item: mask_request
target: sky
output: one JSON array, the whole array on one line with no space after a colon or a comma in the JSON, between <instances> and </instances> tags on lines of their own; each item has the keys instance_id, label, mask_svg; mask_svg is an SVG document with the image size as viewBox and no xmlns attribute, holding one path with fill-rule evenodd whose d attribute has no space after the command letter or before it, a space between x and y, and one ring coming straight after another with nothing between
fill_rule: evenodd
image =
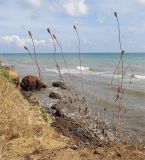
<instances>
[{"instance_id":1,"label":"sky","mask_svg":"<svg viewBox=\"0 0 145 160\"><path fill-rule=\"evenodd\" d=\"M48 33L47 28L49 27L56 36L60 43L63 48L63 51L67 53L72 53L77 52L77 47L78 43L77 38L73 25L77 27L81 42L81 47L80 45L81 52L93 53L96 52L119 52L118 33L116 20L114 15L114 11L118 12L118 16L120 24L121 34L121 38L123 49L127 52L145 52L145 0L0 0L0 53L25 53L24 46L26 46L31 50L33 49L31 41L28 35L28 31L31 31L33 36L36 47L36 52L41 53L52 53L54 49L53 50L52 42ZM60 52L58 47L56 52Z\"/></svg>"}]
</instances>

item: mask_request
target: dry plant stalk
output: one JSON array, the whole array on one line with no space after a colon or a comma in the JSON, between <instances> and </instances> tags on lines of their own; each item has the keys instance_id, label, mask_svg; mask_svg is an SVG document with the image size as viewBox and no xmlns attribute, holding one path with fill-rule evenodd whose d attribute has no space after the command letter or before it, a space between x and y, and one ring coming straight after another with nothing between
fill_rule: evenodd
<instances>
[{"instance_id":1,"label":"dry plant stalk","mask_svg":"<svg viewBox=\"0 0 145 160\"><path fill-rule=\"evenodd\" d=\"M35 45L33 37L31 31L28 31L29 36L32 42L33 48L34 59L32 55L32 54L28 48L26 47L28 46L24 46L24 49L29 53L30 57L35 65L36 65L38 71L39 77L40 80L43 81L43 78L42 73L39 66L36 53Z\"/></svg>"},{"instance_id":2,"label":"dry plant stalk","mask_svg":"<svg viewBox=\"0 0 145 160\"><path fill-rule=\"evenodd\" d=\"M79 59L80 65L81 79L82 86L84 97L85 95L84 86L83 81L83 77L82 68L82 64L80 52L80 38L78 32L78 31L75 25L73 26L77 36L78 40L78 47Z\"/></svg>"},{"instance_id":3,"label":"dry plant stalk","mask_svg":"<svg viewBox=\"0 0 145 160\"><path fill-rule=\"evenodd\" d=\"M118 125L119 127L121 113L123 105L122 103L123 97L123 89L124 73L124 50L122 48L121 37L120 26L118 16L116 12L114 12L114 15L117 21L118 31L119 36L118 36L120 51L120 57L117 67L116 67L114 72L113 75L111 83L112 84L114 76L117 70L118 70L118 85L116 99L115 101L119 101L118 116ZM121 73L121 81L120 78L120 71ZM121 67L121 72L120 70Z\"/></svg>"},{"instance_id":4,"label":"dry plant stalk","mask_svg":"<svg viewBox=\"0 0 145 160\"><path fill-rule=\"evenodd\" d=\"M5 80L2 85L2 90L1 88L0 95L1 95L0 98L0 106L3 106L4 103L7 95L8 87L8 82L9 84L8 80L5 79Z\"/></svg>"},{"instance_id":5,"label":"dry plant stalk","mask_svg":"<svg viewBox=\"0 0 145 160\"><path fill-rule=\"evenodd\" d=\"M64 56L63 49L58 40L55 34L53 34L53 38L57 41L56 42L58 45L61 51L61 54L66 67L69 74L69 68L66 60Z\"/></svg>"},{"instance_id":6,"label":"dry plant stalk","mask_svg":"<svg viewBox=\"0 0 145 160\"><path fill-rule=\"evenodd\" d=\"M73 27L76 33L78 41L78 49L77 47L79 55L80 67L81 77L81 81L83 93L83 97L82 100L83 98L85 102L86 100L85 95L85 91L84 87L83 78L82 65L81 57L80 48L80 39L78 31L75 25ZM88 108L88 103L86 103L85 112L87 112Z\"/></svg>"},{"instance_id":7,"label":"dry plant stalk","mask_svg":"<svg viewBox=\"0 0 145 160\"><path fill-rule=\"evenodd\" d=\"M47 28L48 33L49 33L53 44L54 50L54 61L59 75L60 83L61 81L64 85L64 80L62 74L58 63L56 59L56 49L55 38L57 37L53 36L53 34L51 32L50 28ZM63 96L67 98L69 97L63 92L62 91Z\"/></svg>"},{"instance_id":8,"label":"dry plant stalk","mask_svg":"<svg viewBox=\"0 0 145 160\"><path fill-rule=\"evenodd\" d=\"M96 98L96 103L97 115L98 119L100 115L99 106L99 100L97 95L96 82L95 77L93 75L94 86Z\"/></svg>"},{"instance_id":9,"label":"dry plant stalk","mask_svg":"<svg viewBox=\"0 0 145 160\"><path fill-rule=\"evenodd\" d=\"M53 44L54 50L54 58L55 64L59 74L60 82L63 82L64 83L63 77L61 73L61 71L56 59L56 47L53 35L50 30L51 29L47 28L48 33L49 33Z\"/></svg>"},{"instance_id":10,"label":"dry plant stalk","mask_svg":"<svg viewBox=\"0 0 145 160\"><path fill-rule=\"evenodd\" d=\"M133 77L134 79L134 72L130 64L129 64L124 71L124 75L126 75L127 70L130 69L131 70L130 83L131 85L132 81Z\"/></svg>"},{"instance_id":11,"label":"dry plant stalk","mask_svg":"<svg viewBox=\"0 0 145 160\"><path fill-rule=\"evenodd\" d=\"M56 42L58 45L61 51L61 54L65 65L67 69L68 73L70 73L70 71L66 60L64 54L63 49L61 45L58 40L58 39L55 34L53 34L53 38L57 41ZM76 96L78 100L79 99L78 95L74 87L73 88L74 93L75 91L75 96L73 93L69 92L73 97L75 99Z\"/></svg>"}]
</instances>

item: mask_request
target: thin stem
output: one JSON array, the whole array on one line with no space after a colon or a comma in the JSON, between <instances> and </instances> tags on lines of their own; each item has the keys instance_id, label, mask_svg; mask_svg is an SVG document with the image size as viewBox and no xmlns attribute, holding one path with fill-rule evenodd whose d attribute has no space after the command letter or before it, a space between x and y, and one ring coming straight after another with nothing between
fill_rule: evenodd
<instances>
[{"instance_id":1,"label":"thin stem","mask_svg":"<svg viewBox=\"0 0 145 160\"><path fill-rule=\"evenodd\" d=\"M56 59L56 47L55 43L54 38L49 28L47 28L47 30L51 37L54 48L54 58L55 64L59 74L60 82L63 82L64 83L63 77L62 76L61 71Z\"/></svg>"},{"instance_id":2,"label":"thin stem","mask_svg":"<svg viewBox=\"0 0 145 160\"><path fill-rule=\"evenodd\" d=\"M76 26L74 26L74 28L76 32L78 40L78 48L77 46L79 55L80 66L81 78L83 92L84 96L85 96L84 86L83 81L83 77L82 68L82 64L80 52L80 39Z\"/></svg>"},{"instance_id":3,"label":"thin stem","mask_svg":"<svg viewBox=\"0 0 145 160\"><path fill-rule=\"evenodd\" d=\"M67 69L68 73L70 73L68 65L63 53L63 49L60 44L56 36L53 34L53 37L56 41L61 51L61 54L65 65ZM76 91L74 87L73 89L75 92L75 96L72 92L71 95L75 98L76 95L78 99L77 91L76 93Z\"/></svg>"},{"instance_id":4,"label":"thin stem","mask_svg":"<svg viewBox=\"0 0 145 160\"><path fill-rule=\"evenodd\" d=\"M96 98L96 103L97 113L98 119L100 114L99 111L99 101L97 96L96 83L95 77L93 75L94 85L95 92Z\"/></svg>"},{"instance_id":5,"label":"thin stem","mask_svg":"<svg viewBox=\"0 0 145 160\"><path fill-rule=\"evenodd\" d=\"M64 56L63 50L58 40L54 34L53 36L57 43L61 51L61 52L63 59L64 62L69 73L69 68L66 60Z\"/></svg>"},{"instance_id":6,"label":"thin stem","mask_svg":"<svg viewBox=\"0 0 145 160\"><path fill-rule=\"evenodd\" d=\"M31 39L33 47L34 52L35 62L36 65L38 70L39 78L41 80L43 80L41 71L39 66L38 63L36 52L34 40L32 35L31 31L28 31L28 33ZM32 55L31 56L32 58ZM34 61L33 60L33 62L34 62Z\"/></svg>"}]
</instances>

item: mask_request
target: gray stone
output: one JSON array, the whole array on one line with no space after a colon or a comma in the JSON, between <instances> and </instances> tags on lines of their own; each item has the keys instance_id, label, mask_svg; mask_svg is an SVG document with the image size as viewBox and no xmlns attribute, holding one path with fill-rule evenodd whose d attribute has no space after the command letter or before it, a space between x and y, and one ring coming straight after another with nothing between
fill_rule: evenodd
<instances>
[{"instance_id":1,"label":"gray stone","mask_svg":"<svg viewBox=\"0 0 145 160\"><path fill-rule=\"evenodd\" d=\"M52 91L49 95L50 98L57 99L61 99L61 95L57 93L53 92Z\"/></svg>"}]
</instances>

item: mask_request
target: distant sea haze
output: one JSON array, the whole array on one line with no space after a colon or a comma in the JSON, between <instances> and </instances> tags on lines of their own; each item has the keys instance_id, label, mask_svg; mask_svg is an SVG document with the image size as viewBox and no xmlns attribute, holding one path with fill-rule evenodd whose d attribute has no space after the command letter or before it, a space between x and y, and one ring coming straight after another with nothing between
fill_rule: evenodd
<instances>
[{"instance_id":1,"label":"distant sea haze","mask_svg":"<svg viewBox=\"0 0 145 160\"><path fill-rule=\"evenodd\" d=\"M83 79L85 87L85 94L87 95L87 99L91 108L95 110L96 104L95 105L96 100L94 88L94 78L96 82L97 95L100 102L100 109L103 115L103 110L105 99L106 101L108 86L111 81L112 75L118 62L120 57L120 53L82 53L81 56L82 66L80 66L79 56L78 53L65 53L64 56L67 62L69 69L69 74L62 57L61 53L57 53L56 56L57 62L61 68L61 72L66 82L71 85L81 90L82 85L80 79L80 68L83 74ZM145 53L125 53L124 58L124 64L126 67L130 65L132 69L128 69L125 75L124 84L124 89L125 87L124 94L123 105L127 111L125 117L127 122L126 129L137 130L139 134L139 132L145 132L145 125L143 128L143 122L145 122L145 61ZM36 66L35 66L27 53L22 54L3 54L0 56L4 63L2 64L13 65L15 70L19 73L20 77L22 77L29 74L38 75ZM45 78L46 83L58 80L58 73L53 59L54 55L51 53L46 54L40 53L42 54L37 54L38 58L38 61L42 71ZM114 89L109 92L110 108L107 114L108 119L111 121L113 107L118 105L114 100L116 92L115 88L117 84L118 75L115 75L113 83ZM132 83L130 84L131 75L132 77ZM133 75L131 74L133 69Z\"/></svg>"}]
</instances>

